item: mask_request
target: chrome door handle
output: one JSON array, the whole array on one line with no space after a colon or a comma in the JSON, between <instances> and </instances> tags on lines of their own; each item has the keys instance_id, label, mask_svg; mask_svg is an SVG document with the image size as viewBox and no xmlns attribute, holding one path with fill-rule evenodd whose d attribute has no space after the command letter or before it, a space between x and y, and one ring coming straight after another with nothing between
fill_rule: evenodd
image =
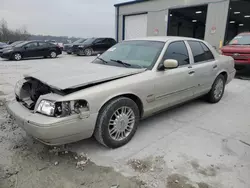
<instances>
[{"instance_id":1,"label":"chrome door handle","mask_svg":"<svg viewBox=\"0 0 250 188\"><path fill-rule=\"evenodd\" d=\"M195 71L191 71L187 74L191 74L190 75L195 73Z\"/></svg>"}]
</instances>

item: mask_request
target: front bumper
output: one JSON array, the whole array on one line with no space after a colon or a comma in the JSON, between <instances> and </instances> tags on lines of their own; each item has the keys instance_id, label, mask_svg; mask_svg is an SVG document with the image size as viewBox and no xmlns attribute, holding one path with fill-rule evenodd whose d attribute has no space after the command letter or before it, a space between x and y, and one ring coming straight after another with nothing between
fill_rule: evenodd
<instances>
[{"instance_id":1,"label":"front bumper","mask_svg":"<svg viewBox=\"0 0 250 188\"><path fill-rule=\"evenodd\" d=\"M89 114L88 117L80 118L78 114L62 118L49 117L41 114L31 112L21 104L16 101L12 101L7 106L7 110L12 116L20 127L22 127L28 134L32 136L36 139L48 145L60 145L77 141L87 138L91 137L94 131L96 121L97 117L97 113L95 114Z\"/></svg>"},{"instance_id":2,"label":"front bumper","mask_svg":"<svg viewBox=\"0 0 250 188\"><path fill-rule=\"evenodd\" d=\"M7 52L9 53L0 53L0 57L3 58L10 59L12 55L12 52Z\"/></svg>"}]
</instances>

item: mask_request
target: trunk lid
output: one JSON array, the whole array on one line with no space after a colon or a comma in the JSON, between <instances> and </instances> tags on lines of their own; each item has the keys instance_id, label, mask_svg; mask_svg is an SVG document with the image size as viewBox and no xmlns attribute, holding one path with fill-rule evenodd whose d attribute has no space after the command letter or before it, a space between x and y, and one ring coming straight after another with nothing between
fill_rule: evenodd
<instances>
[{"instance_id":1,"label":"trunk lid","mask_svg":"<svg viewBox=\"0 0 250 188\"><path fill-rule=\"evenodd\" d=\"M233 57L236 60L242 60L250 63L250 45L227 45L229 46L225 46L221 48L222 54L224 55Z\"/></svg>"}]
</instances>

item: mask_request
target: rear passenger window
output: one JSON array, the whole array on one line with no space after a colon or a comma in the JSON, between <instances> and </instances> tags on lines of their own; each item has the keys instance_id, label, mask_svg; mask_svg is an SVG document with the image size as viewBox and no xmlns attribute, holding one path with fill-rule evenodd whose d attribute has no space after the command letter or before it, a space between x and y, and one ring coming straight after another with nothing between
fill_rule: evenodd
<instances>
[{"instance_id":1,"label":"rear passenger window","mask_svg":"<svg viewBox=\"0 0 250 188\"><path fill-rule=\"evenodd\" d=\"M196 41L188 41L189 46L190 45L194 58L194 62L196 63L206 61L213 60L214 58L214 57L212 53L209 49L204 43Z\"/></svg>"},{"instance_id":2,"label":"rear passenger window","mask_svg":"<svg viewBox=\"0 0 250 188\"><path fill-rule=\"evenodd\" d=\"M202 47L205 52L206 58L208 60L214 60L214 57L211 51L210 50L204 43L200 42L200 43Z\"/></svg>"},{"instance_id":3,"label":"rear passenger window","mask_svg":"<svg viewBox=\"0 0 250 188\"><path fill-rule=\"evenodd\" d=\"M165 54L163 59L165 60L168 59L174 59L178 61L179 65L179 66L184 65L190 64L189 63L189 56L185 43L182 41L178 41L176 42L170 43Z\"/></svg>"}]
</instances>

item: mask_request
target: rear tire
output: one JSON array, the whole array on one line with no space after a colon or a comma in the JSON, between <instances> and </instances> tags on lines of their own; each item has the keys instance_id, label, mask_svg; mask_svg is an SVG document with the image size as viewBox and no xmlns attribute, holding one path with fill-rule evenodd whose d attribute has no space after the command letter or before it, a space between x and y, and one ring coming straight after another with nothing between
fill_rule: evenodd
<instances>
[{"instance_id":1,"label":"rear tire","mask_svg":"<svg viewBox=\"0 0 250 188\"><path fill-rule=\"evenodd\" d=\"M225 88L225 82L226 82L225 78L221 73L215 80L210 91L207 95L207 101L211 103L216 103L220 101L223 96Z\"/></svg>"},{"instance_id":2,"label":"rear tire","mask_svg":"<svg viewBox=\"0 0 250 188\"><path fill-rule=\"evenodd\" d=\"M16 61L20 61L22 59L22 55L19 53L15 53L12 55L12 59Z\"/></svg>"},{"instance_id":3,"label":"rear tire","mask_svg":"<svg viewBox=\"0 0 250 188\"><path fill-rule=\"evenodd\" d=\"M50 54L51 59L52 58L56 58L57 57L57 53L55 51L51 51Z\"/></svg>"},{"instance_id":4,"label":"rear tire","mask_svg":"<svg viewBox=\"0 0 250 188\"><path fill-rule=\"evenodd\" d=\"M124 97L119 97L108 102L100 111L97 120L94 135L97 141L103 145L110 148L117 148L122 146L129 142L132 138L136 132L139 121L139 109L136 103L132 100L128 98Z\"/></svg>"}]
</instances>

